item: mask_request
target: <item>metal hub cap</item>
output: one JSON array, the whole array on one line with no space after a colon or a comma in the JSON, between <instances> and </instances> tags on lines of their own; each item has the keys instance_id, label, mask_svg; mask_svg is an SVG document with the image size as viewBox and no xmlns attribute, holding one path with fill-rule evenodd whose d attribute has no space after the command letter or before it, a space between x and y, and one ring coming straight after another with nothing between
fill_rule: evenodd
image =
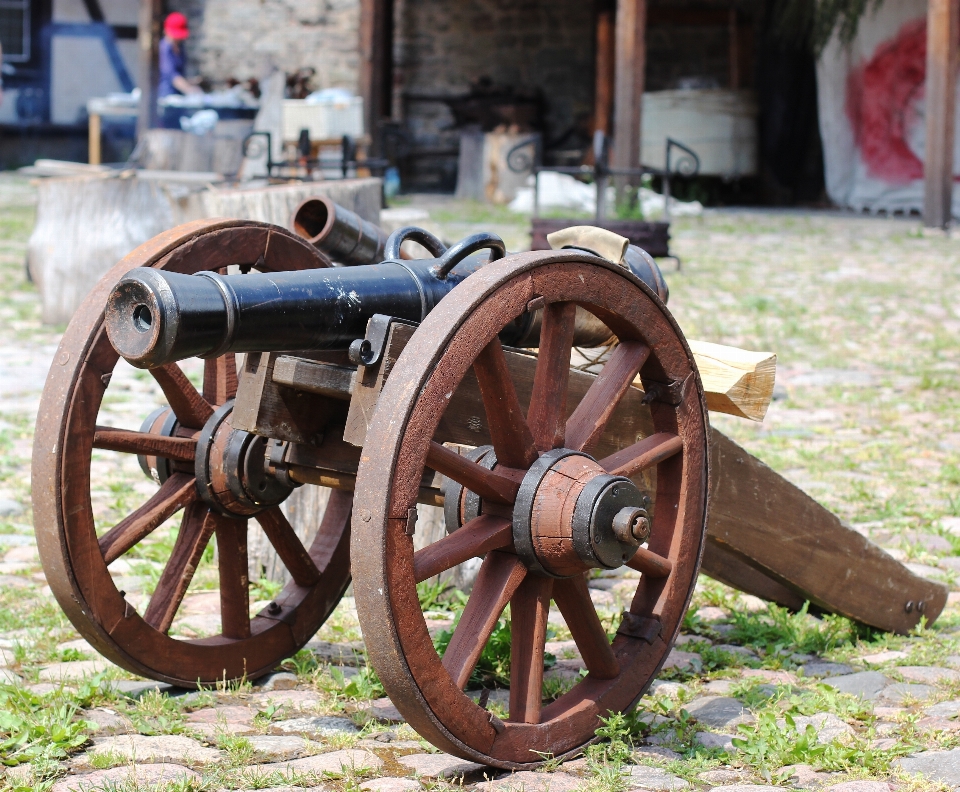
<instances>
[{"instance_id":1,"label":"metal hub cap","mask_svg":"<svg viewBox=\"0 0 960 792\"><path fill-rule=\"evenodd\" d=\"M234 517L243 517L256 514L283 502L293 490L293 486L279 480L268 469L268 440L248 432L233 429L228 420L235 403L231 400L216 410L208 420L198 439L195 472L199 496L222 515Z\"/></svg>"},{"instance_id":2,"label":"metal hub cap","mask_svg":"<svg viewBox=\"0 0 960 792\"><path fill-rule=\"evenodd\" d=\"M521 484L513 514L514 544L520 557L531 571L553 577L572 577L592 568L616 569L632 558L639 546L649 537L648 500L628 478L607 474L591 456L580 452L562 448L546 452L533 464Z\"/></svg>"}]
</instances>

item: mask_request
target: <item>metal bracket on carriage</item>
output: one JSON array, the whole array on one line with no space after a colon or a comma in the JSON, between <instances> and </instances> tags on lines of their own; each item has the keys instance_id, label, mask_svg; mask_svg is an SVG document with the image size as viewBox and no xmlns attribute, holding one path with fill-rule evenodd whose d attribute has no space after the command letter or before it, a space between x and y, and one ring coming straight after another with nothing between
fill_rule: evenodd
<instances>
[{"instance_id":1,"label":"metal bracket on carriage","mask_svg":"<svg viewBox=\"0 0 960 792\"><path fill-rule=\"evenodd\" d=\"M380 360L387 342L388 336L392 325L397 323L417 328L418 323L387 315L374 314L368 322L365 338L352 341L348 353L350 361L357 365L370 366L377 364Z\"/></svg>"},{"instance_id":2,"label":"metal bracket on carriage","mask_svg":"<svg viewBox=\"0 0 960 792\"><path fill-rule=\"evenodd\" d=\"M616 632L629 637L640 639L650 643L662 633L662 625L660 619L653 617L641 616L625 610L622 614L622 621Z\"/></svg>"},{"instance_id":3,"label":"metal bracket on carriage","mask_svg":"<svg viewBox=\"0 0 960 792\"><path fill-rule=\"evenodd\" d=\"M642 380L642 386L645 394L642 400L643 405L647 405L657 401L672 406L678 406L682 401L689 377L683 380L667 383L663 383L650 380Z\"/></svg>"},{"instance_id":4,"label":"metal bracket on carriage","mask_svg":"<svg viewBox=\"0 0 960 792\"><path fill-rule=\"evenodd\" d=\"M303 485L289 476L289 457L293 444L281 440L271 439L267 441L265 473L272 476L282 484L292 489Z\"/></svg>"}]
</instances>

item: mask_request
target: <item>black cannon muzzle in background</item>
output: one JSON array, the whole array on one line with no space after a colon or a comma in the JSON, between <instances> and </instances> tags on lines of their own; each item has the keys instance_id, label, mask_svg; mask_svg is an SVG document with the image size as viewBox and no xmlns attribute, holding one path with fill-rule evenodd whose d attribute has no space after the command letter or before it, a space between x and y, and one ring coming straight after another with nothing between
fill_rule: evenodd
<instances>
[{"instance_id":1,"label":"black cannon muzzle in background","mask_svg":"<svg viewBox=\"0 0 960 792\"><path fill-rule=\"evenodd\" d=\"M186 275L149 268L135 268L120 280L108 299L104 318L108 335L116 351L134 366L149 368L191 357L211 357L230 352L252 352L347 349L353 341L364 337L367 323L374 314L384 314L420 323L440 300L463 279L488 261L465 257L484 248L494 249L493 259L503 256L503 241L485 233L465 239L436 259L383 262L379 264L299 271L222 276L208 272ZM525 314L500 334L504 344L535 347L539 341L541 313ZM611 331L590 313L578 308L574 344L592 348L607 342ZM627 256L628 267L664 299L667 290L656 264L643 254L634 266ZM420 240L411 228L407 237Z\"/></svg>"},{"instance_id":2,"label":"black cannon muzzle in background","mask_svg":"<svg viewBox=\"0 0 960 792\"><path fill-rule=\"evenodd\" d=\"M340 206L328 198L321 196L304 200L296 209L291 219L291 224L295 232L330 257L333 261L350 266L382 262L387 235L379 226Z\"/></svg>"}]
</instances>

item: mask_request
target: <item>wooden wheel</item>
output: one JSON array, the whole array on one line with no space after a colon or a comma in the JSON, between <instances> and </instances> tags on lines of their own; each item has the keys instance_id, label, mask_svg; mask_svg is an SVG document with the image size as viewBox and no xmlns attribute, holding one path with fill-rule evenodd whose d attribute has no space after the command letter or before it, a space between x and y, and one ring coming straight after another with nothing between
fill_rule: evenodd
<instances>
[{"instance_id":1,"label":"wooden wheel","mask_svg":"<svg viewBox=\"0 0 960 792\"><path fill-rule=\"evenodd\" d=\"M524 253L489 264L458 287L427 317L395 364L369 428L358 475L353 524L354 587L360 621L371 660L393 702L416 729L444 751L501 768L521 768L578 751L593 738L600 716L633 706L657 674L674 640L696 581L705 529L707 489L707 414L701 386L689 348L663 304L631 273L599 259L570 251ZM426 467L441 473L480 497L479 513L450 534L415 553L412 540L417 491ZM484 556L477 580L443 657L434 649L418 600L416 583L468 559ZM461 456L432 440L451 396L471 366L479 383L497 464L486 454ZM511 604L511 655L509 716L505 723L462 692L506 604ZM571 415L566 398L575 305L587 309L607 325L621 342ZM541 705L545 634L552 601L563 615L590 673L552 704ZM498 333L526 311L544 307L544 321L530 407L524 413L508 371ZM649 400L655 433L598 462L587 455L639 371ZM616 568L626 563L642 572L632 603L611 642L589 597L586 578L592 568ZM627 477L657 465L655 512L649 522L643 496Z\"/></svg>"},{"instance_id":2,"label":"wooden wheel","mask_svg":"<svg viewBox=\"0 0 960 792\"><path fill-rule=\"evenodd\" d=\"M267 487L266 498L236 498L229 487L245 448L262 440L232 432L227 420L237 385L236 361L232 353L204 361L202 388L198 391L179 365L168 365L149 371L169 405L148 417L139 432L97 425L97 419L118 358L107 337L103 322L105 301L114 284L133 267L149 266L190 274L234 265L266 271L326 267L329 263L311 246L279 227L246 221L218 220L186 224L160 235L129 254L101 280L76 313L61 342L43 392L33 455L34 510L39 552L51 590L77 629L104 656L134 673L184 686L262 675L307 643L336 605L349 582L349 517L352 495L333 492L316 537L309 550L303 546L278 506L290 489ZM99 536L91 490L91 459L94 448L139 456L142 468L161 485L145 502ZM179 512L180 529L143 615L130 604L107 568ZM220 591L221 633L191 641L168 633L208 543L216 537ZM249 517L256 519L294 578L268 606L250 618L246 548Z\"/></svg>"}]
</instances>

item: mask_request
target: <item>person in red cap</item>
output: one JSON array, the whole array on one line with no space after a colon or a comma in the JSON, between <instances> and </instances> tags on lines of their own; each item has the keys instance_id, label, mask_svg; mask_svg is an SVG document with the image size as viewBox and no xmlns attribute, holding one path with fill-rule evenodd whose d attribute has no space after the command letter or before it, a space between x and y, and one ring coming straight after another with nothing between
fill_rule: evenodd
<instances>
[{"instance_id":1,"label":"person in red cap","mask_svg":"<svg viewBox=\"0 0 960 792\"><path fill-rule=\"evenodd\" d=\"M160 77L157 93L158 99L174 94L202 93L201 88L189 80L184 75L186 61L182 43L189 37L189 28L186 16L179 12L172 12L166 18L164 24L164 36L159 45L159 69Z\"/></svg>"}]
</instances>

